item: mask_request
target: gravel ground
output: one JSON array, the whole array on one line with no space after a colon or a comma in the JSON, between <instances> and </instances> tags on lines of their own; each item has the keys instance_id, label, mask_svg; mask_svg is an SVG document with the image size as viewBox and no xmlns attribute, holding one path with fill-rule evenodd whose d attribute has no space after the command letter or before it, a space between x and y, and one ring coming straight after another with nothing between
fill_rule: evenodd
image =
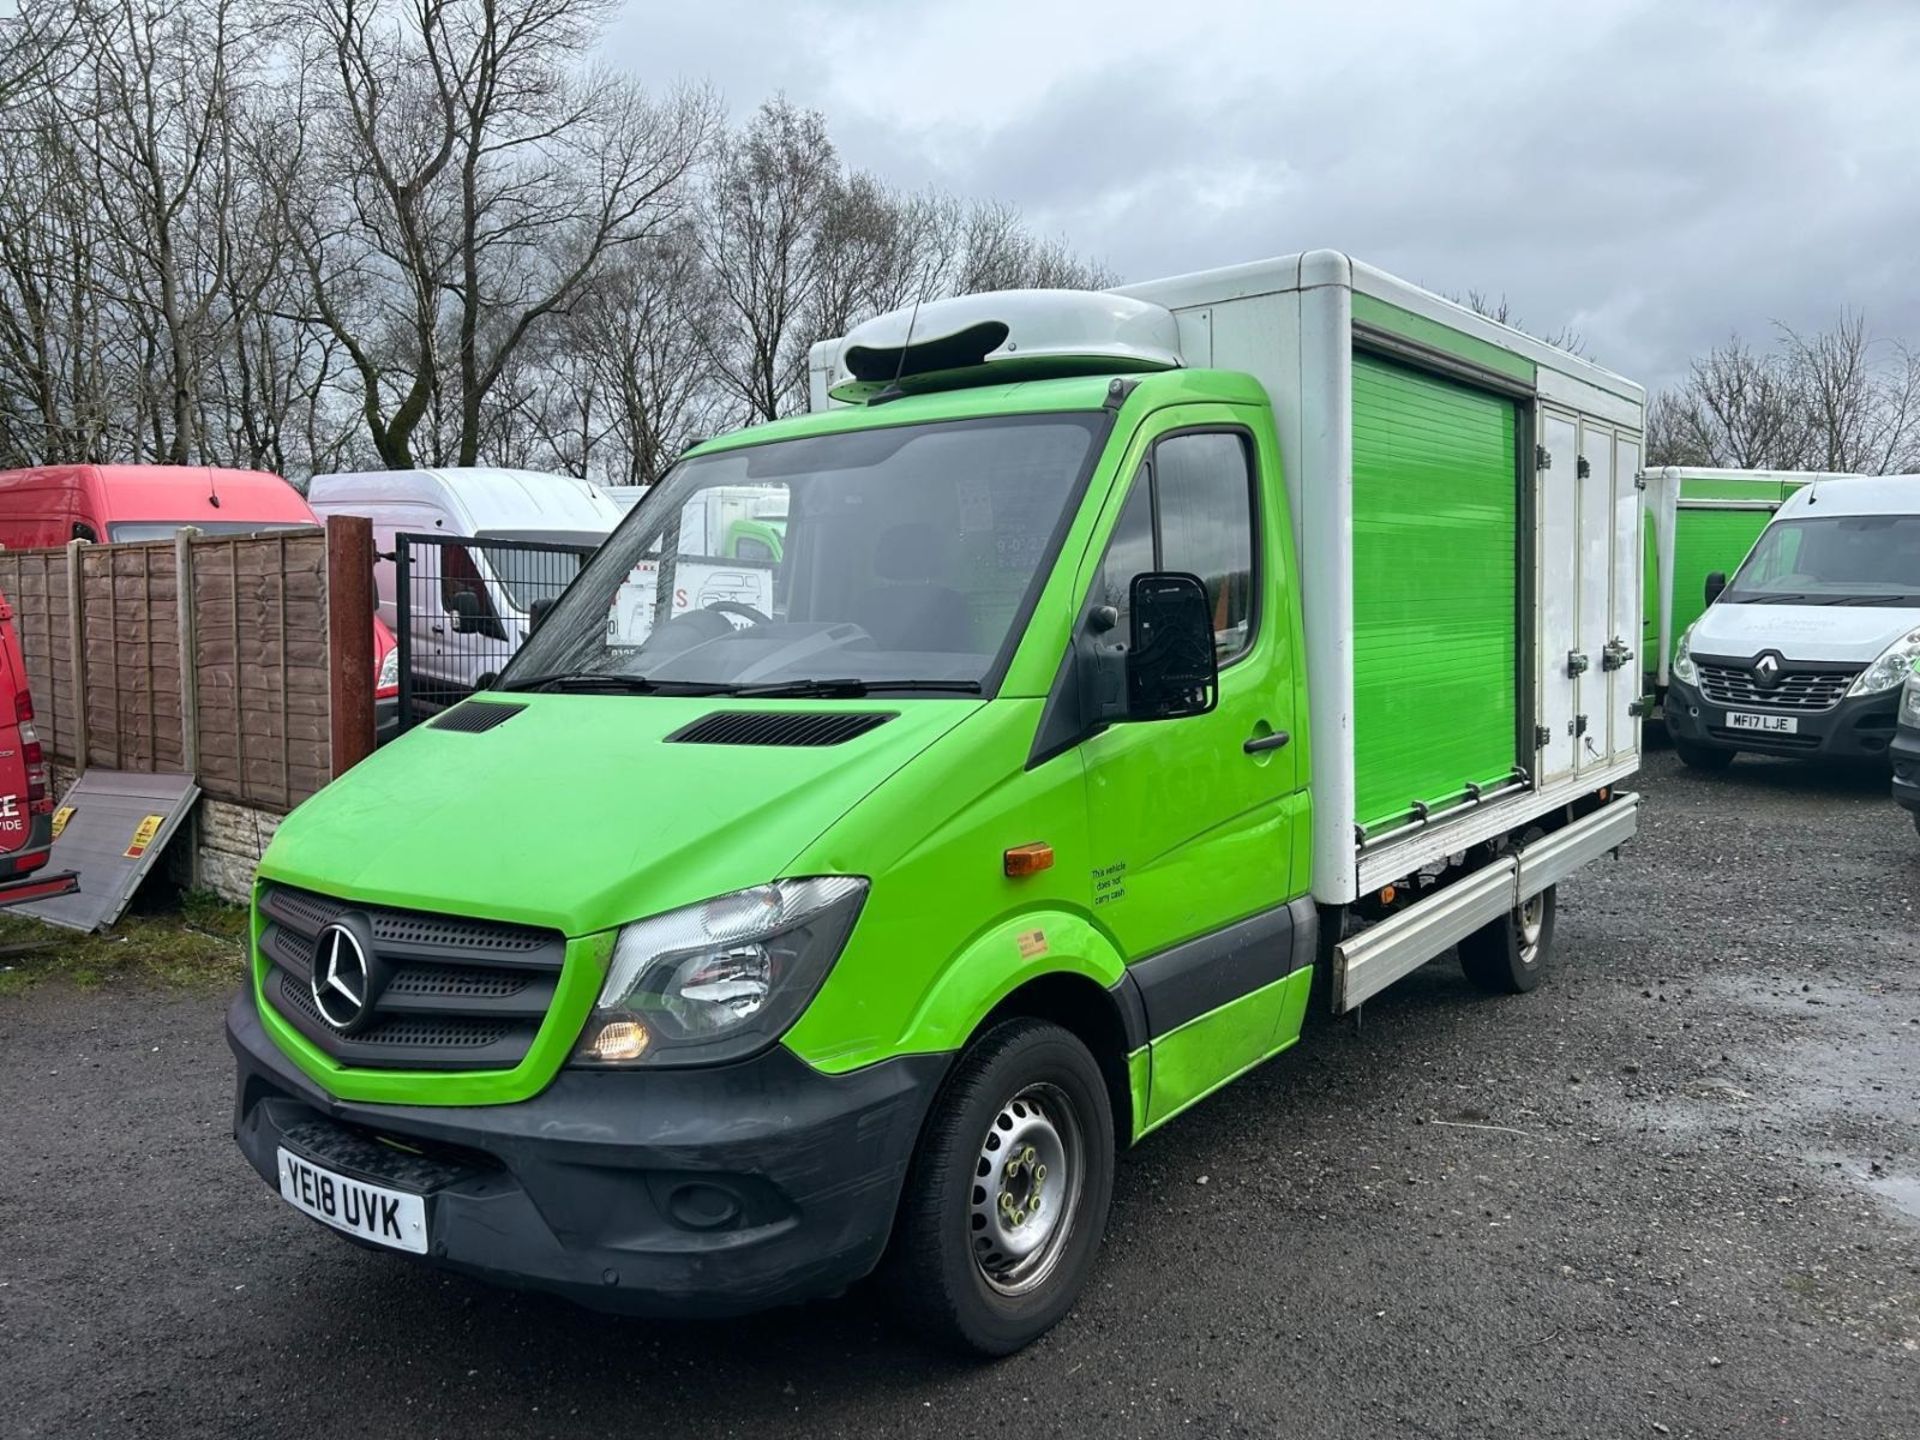
<instances>
[{"instance_id":1,"label":"gravel ground","mask_svg":"<svg viewBox=\"0 0 1920 1440\"><path fill-rule=\"evenodd\" d=\"M232 1147L221 996L43 986L0 1000L0 1426L9 1435L383 1436L784 1435L1131 1435L1920 1437L1920 840L1877 778L1754 761L1702 779L1652 755L1640 841L1563 886L1556 976L1532 996L1488 1001L1440 961L1366 1007L1363 1026L1332 1025L1142 1145L1122 1166L1110 1235L1092 1287L1076 1313L1029 1352L996 1365L970 1366L919 1347L866 1296L719 1326L618 1321L432 1273L350 1247L276 1200Z\"/></svg>"}]
</instances>

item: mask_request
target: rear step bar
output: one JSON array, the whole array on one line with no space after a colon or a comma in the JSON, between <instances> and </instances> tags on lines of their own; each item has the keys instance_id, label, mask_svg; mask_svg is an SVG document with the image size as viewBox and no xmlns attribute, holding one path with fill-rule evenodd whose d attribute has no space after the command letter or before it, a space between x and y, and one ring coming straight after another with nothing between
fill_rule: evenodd
<instances>
[{"instance_id":1,"label":"rear step bar","mask_svg":"<svg viewBox=\"0 0 1920 1440\"><path fill-rule=\"evenodd\" d=\"M0 881L0 908L52 898L76 892L80 886L77 872L65 871L13 881Z\"/></svg>"},{"instance_id":2,"label":"rear step bar","mask_svg":"<svg viewBox=\"0 0 1920 1440\"><path fill-rule=\"evenodd\" d=\"M1600 855L1618 848L1636 834L1640 796L1632 792L1620 794L1603 808L1558 831L1512 851L1468 877L1343 941L1334 949L1333 988L1334 1013L1348 1012L1482 927L1504 915Z\"/></svg>"}]
</instances>

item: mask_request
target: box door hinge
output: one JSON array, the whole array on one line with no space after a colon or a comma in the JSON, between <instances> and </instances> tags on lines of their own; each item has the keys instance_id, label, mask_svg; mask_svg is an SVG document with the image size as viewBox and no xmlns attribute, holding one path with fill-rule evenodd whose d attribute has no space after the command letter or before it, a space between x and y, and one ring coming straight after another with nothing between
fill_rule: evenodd
<instances>
[{"instance_id":1,"label":"box door hinge","mask_svg":"<svg viewBox=\"0 0 1920 1440\"><path fill-rule=\"evenodd\" d=\"M1535 448L1536 470L1543 471L1551 468L1552 459L1551 452L1542 444L1536 444Z\"/></svg>"},{"instance_id":2,"label":"box door hinge","mask_svg":"<svg viewBox=\"0 0 1920 1440\"><path fill-rule=\"evenodd\" d=\"M1544 749L1552 740L1552 731L1544 725L1535 725L1534 730L1534 746L1536 751Z\"/></svg>"},{"instance_id":3,"label":"box door hinge","mask_svg":"<svg viewBox=\"0 0 1920 1440\"><path fill-rule=\"evenodd\" d=\"M1589 460L1583 456L1577 460L1577 476L1581 479L1589 478L1591 471L1591 466Z\"/></svg>"}]
</instances>

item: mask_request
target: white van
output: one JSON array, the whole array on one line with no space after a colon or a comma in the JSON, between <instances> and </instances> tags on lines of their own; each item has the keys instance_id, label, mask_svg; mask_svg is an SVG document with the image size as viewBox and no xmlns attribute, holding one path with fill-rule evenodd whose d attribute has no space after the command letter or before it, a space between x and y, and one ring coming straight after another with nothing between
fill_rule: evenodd
<instances>
[{"instance_id":1,"label":"white van","mask_svg":"<svg viewBox=\"0 0 1920 1440\"><path fill-rule=\"evenodd\" d=\"M1901 688L1920 654L1920 476L1852 477L1811 483L1787 497L1731 580L1716 572L1705 579L1708 607L1677 643L1665 705L1666 722L1682 762L1699 769L1722 769L1741 751L1783 756L1885 759L1895 729Z\"/></svg>"},{"instance_id":2,"label":"white van","mask_svg":"<svg viewBox=\"0 0 1920 1440\"><path fill-rule=\"evenodd\" d=\"M589 481L561 474L494 468L438 468L322 474L312 479L307 497L315 513L359 515L372 520L380 614L399 633L395 535L408 533L596 547L623 519L624 509ZM489 683L529 634L531 605L540 598L552 598L579 567L574 554L477 546L418 547L410 554L410 651L416 694L442 704Z\"/></svg>"}]
</instances>

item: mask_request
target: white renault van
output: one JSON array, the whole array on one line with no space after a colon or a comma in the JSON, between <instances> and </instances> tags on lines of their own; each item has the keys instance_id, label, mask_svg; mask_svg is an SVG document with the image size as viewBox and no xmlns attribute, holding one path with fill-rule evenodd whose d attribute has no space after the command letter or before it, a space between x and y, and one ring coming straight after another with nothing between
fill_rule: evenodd
<instances>
[{"instance_id":1,"label":"white renault van","mask_svg":"<svg viewBox=\"0 0 1920 1440\"><path fill-rule=\"evenodd\" d=\"M308 499L315 513L359 515L371 519L376 553L376 585L381 616L400 633L395 536L405 533L596 547L622 520L625 511L593 483L563 474L492 468L437 468L317 475L310 483ZM416 697L431 705L448 703L490 682L530 633L530 608L537 599L552 598L579 567L575 555L480 545L420 547L412 553L409 604L411 666Z\"/></svg>"},{"instance_id":2,"label":"white renault van","mask_svg":"<svg viewBox=\"0 0 1920 1440\"><path fill-rule=\"evenodd\" d=\"M1920 475L1823 480L1798 490L1783 503L1731 580L1717 573L1706 577L1708 607L1677 643L1665 705L1666 722L1682 761L1697 769L1723 769L1741 751L1783 756L1886 759L1896 725L1902 687L1920 655Z\"/></svg>"}]
</instances>

